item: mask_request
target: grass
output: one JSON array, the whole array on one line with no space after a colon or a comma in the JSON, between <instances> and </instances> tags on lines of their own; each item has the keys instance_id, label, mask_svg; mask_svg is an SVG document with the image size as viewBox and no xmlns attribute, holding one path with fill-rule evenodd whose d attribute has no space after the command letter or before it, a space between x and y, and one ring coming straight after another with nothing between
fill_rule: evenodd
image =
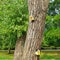
<instances>
[{"instance_id":1,"label":"grass","mask_svg":"<svg viewBox=\"0 0 60 60\"><path fill-rule=\"evenodd\" d=\"M0 60L13 60L13 54L9 54L6 52L0 52Z\"/></svg>"},{"instance_id":2,"label":"grass","mask_svg":"<svg viewBox=\"0 0 60 60\"><path fill-rule=\"evenodd\" d=\"M41 60L60 60L60 51L42 51L41 56Z\"/></svg>"},{"instance_id":3,"label":"grass","mask_svg":"<svg viewBox=\"0 0 60 60\"><path fill-rule=\"evenodd\" d=\"M41 60L60 60L60 51L42 51L40 58L41 56ZM13 54L7 54L9 53L2 51L4 52L0 52L0 60L13 60Z\"/></svg>"}]
</instances>

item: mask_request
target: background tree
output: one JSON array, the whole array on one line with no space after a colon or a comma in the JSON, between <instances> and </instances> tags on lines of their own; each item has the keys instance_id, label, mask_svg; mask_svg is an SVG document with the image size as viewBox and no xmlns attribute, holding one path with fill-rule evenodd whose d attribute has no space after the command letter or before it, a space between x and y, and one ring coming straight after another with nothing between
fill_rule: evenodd
<instances>
[{"instance_id":1,"label":"background tree","mask_svg":"<svg viewBox=\"0 0 60 60\"><path fill-rule=\"evenodd\" d=\"M1 40L0 41L1 41L1 49L10 49L10 47L11 47L11 49L14 49L15 48L16 40L17 40L17 38L21 37L23 35L24 35L27 29L27 24L28 24L27 18L28 19L28 13L27 12L28 12L27 4L26 4L26 0L25 1L24 0L18 0L16 1L16 0L15 1L13 0L10 1L10 0L2 0L0 1L1 4L0 4L0 16L1 18L0 18L0 35L1 35ZM9 44L11 42L11 44ZM12 44L12 43L14 43ZM25 2L25 3L24 2ZM12 46L12 47L11 47Z\"/></svg>"}]
</instances>

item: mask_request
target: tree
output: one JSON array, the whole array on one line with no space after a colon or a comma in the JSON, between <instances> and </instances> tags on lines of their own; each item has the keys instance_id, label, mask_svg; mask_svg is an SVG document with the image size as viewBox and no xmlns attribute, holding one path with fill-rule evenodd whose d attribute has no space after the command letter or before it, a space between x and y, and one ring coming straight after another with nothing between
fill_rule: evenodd
<instances>
[{"instance_id":1,"label":"tree","mask_svg":"<svg viewBox=\"0 0 60 60\"><path fill-rule=\"evenodd\" d=\"M24 33L25 31L26 33L27 27L28 22L27 24L28 17L27 19L28 15L28 12L27 14L28 10L26 2L26 0L0 0L0 36L1 34L0 38L1 36L0 40L1 44L0 42L1 46L0 44L2 50L3 49L9 49L7 50L14 49L15 48L15 44L17 39L18 38L22 36ZM16 31L17 29L17 33ZM16 37L17 34L17 38Z\"/></svg>"},{"instance_id":2,"label":"tree","mask_svg":"<svg viewBox=\"0 0 60 60\"><path fill-rule=\"evenodd\" d=\"M44 34L44 38L42 44L42 48L45 47L49 46L48 47L52 46L57 47L57 41L59 41L60 39L59 40L59 35L60 33L57 32L59 32L60 24L60 16L59 18L60 14L60 9L59 11L60 4L59 6L60 0L50 0L50 2L47 14L46 18L45 29ZM59 43L58 44L59 46Z\"/></svg>"},{"instance_id":3,"label":"tree","mask_svg":"<svg viewBox=\"0 0 60 60\"><path fill-rule=\"evenodd\" d=\"M43 35L44 28L45 22L46 13L48 5L48 0L28 0L29 16L30 16L29 23L29 25L26 39L23 53L22 60L39 60L39 56L37 56L34 54L36 51L36 50L40 49Z\"/></svg>"},{"instance_id":4,"label":"tree","mask_svg":"<svg viewBox=\"0 0 60 60\"><path fill-rule=\"evenodd\" d=\"M31 18L29 20L28 32L27 33L26 41L25 42L24 48L22 53L23 55L22 56L21 55L19 56L19 53L21 53L21 52L19 52L19 49L18 49L18 53L15 54L16 55L19 56L19 57L17 57L17 59L14 59L14 60L17 60L17 59L19 60L39 60L39 56L38 57L34 53L36 52L36 50L40 49L41 46L42 37L43 37L44 25L45 25L45 17L46 17L47 6L48 7L48 0L40 0L40 1L39 0L28 0L28 8L29 8L29 18ZM20 59L18 59L20 57ZM20 45L18 46L19 47ZM20 47L20 48L22 48ZM17 48L16 49L17 50ZM20 43L21 44L21 43ZM20 49L21 50L21 49ZM16 56L15 56L16 57Z\"/></svg>"},{"instance_id":5,"label":"tree","mask_svg":"<svg viewBox=\"0 0 60 60\"><path fill-rule=\"evenodd\" d=\"M40 49L41 45L42 38L44 29L44 25L45 21L46 13L48 5L48 0L43 0L45 1L41 0L40 1L38 0L34 1L30 0L32 1L28 0L29 14L30 15L29 24L27 35L24 47L23 51L23 55L22 56L21 55L19 60L38 60L36 59L40 57L38 57L34 54L36 51L36 50ZM14 55L20 56L19 55L19 52L17 53ZM18 59L19 57L16 58ZM33 17L33 21L32 19ZM21 46L20 47L21 49ZM17 48L16 47L16 49L17 49ZM18 50L19 51L19 48ZM21 52L20 51L20 53L21 53ZM16 57L17 56L15 56L15 57ZM21 58L21 57L22 57L23 58Z\"/></svg>"},{"instance_id":6,"label":"tree","mask_svg":"<svg viewBox=\"0 0 60 60\"><path fill-rule=\"evenodd\" d=\"M48 10L48 15L53 16L57 14L60 14L60 8L59 10L60 4L60 0L50 0L50 2Z\"/></svg>"}]
</instances>

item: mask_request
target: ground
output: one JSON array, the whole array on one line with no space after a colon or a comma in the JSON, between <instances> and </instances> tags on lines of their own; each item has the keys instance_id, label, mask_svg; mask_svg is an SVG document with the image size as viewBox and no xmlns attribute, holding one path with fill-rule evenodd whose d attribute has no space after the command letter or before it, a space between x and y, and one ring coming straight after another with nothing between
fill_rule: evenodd
<instances>
[{"instance_id":1,"label":"ground","mask_svg":"<svg viewBox=\"0 0 60 60\"><path fill-rule=\"evenodd\" d=\"M42 51L41 54L41 60L60 60L60 51ZM13 60L13 54L8 54L8 53L4 51L5 52L0 52L0 60Z\"/></svg>"},{"instance_id":2,"label":"ground","mask_svg":"<svg viewBox=\"0 0 60 60\"><path fill-rule=\"evenodd\" d=\"M6 52L0 52L0 60L13 60L13 54L9 54Z\"/></svg>"},{"instance_id":3,"label":"ground","mask_svg":"<svg viewBox=\"0 0 60 60\"><path fill-rule=\"evenodd\" d=\"M41 60L60 60L60 50L55 50L57 51L53 50L48 51L50 50L45 50L47 51L42 51L41 56Z\"/></svg>"}]
</instances>

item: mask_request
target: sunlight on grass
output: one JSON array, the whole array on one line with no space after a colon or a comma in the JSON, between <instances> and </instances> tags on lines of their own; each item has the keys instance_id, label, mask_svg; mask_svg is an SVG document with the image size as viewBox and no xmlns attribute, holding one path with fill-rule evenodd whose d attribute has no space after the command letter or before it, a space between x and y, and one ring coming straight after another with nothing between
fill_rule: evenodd
<instances>
[{"instance_id":1,"label":"sunlight on grass","mask_svg":"<svg viewBox=\"0 0 60 60\"><path fill-rule=\"evenodd\" d=\"M9 54L6 52L0 52L0 60L13 60L13 54Z\"/></svg>"},{"instance_id":2,"label":"sunlight on grass","mask_svg":"<svg viewBox=\"0 0 60 60\"><path fill-rule=\"evenodd\" d=\"M52 51L54 52L50 51L45 51L41 52L41 60L60 60L60 50L59 52L57 51Z\"/></svg>"},{"instance_id":3,"label":"sunlight on grass","mask_svg":"<svg viewBox=\"0 0 60 60\"><path fill-rule=\"evenodd\" d=\"M41 56L41 60L60 60L60 50L59 52L57 51L52 51L54 52L48 51L50 52L46 51L42 51L41 54L40 58ZM13 54L9 54L6 52L0 52L0 60L13 60Z\"/></svg>"}]
</instances>

